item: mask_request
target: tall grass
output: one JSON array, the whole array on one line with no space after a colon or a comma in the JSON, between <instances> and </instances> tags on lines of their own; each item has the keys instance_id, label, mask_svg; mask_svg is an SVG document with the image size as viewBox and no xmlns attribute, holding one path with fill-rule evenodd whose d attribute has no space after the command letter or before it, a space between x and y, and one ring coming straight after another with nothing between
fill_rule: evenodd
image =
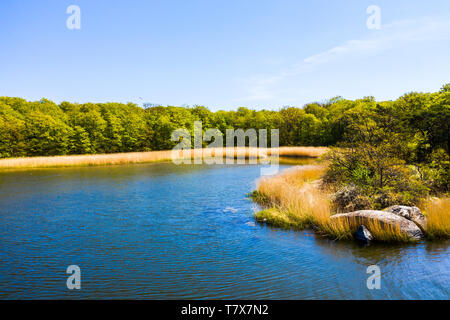
<instances>
[{"instance_id":1,"label":"tall grass","mask_svg":"<svg viewBox=\"0 0 450 320\"><path fill-rule=\"evenodd\" d=\"M317 219L318 226L321 232L331 237L338 239L352 239L354 234L360 225L364 225L370 232L374 238L379 241L390 242L414 242L414 240L407 234L401 231L399 224L395 223L388 223L372 219L369 220L365 219L363 220L356 217L346 218L331 219L331 217L320 216Z\"/></svg>"},{"instance_id":2,"label":"tall grass","mask_svg":"<svg viewBox=\"0 0 450 320\"><path fill-rule=\"evenodd\" d=\"M0 159L0 169L25 168L52 167L81 166L116 165L120 164L143 163L167 161L174 159L179 159L177 160L215 157L241 159L264 158L277 155L284 157L309 157L313 158L318 157L328 150L323 147L280 147L279 149L263 148L225 148L195 149L185 152L168 150L164 151L137 152L127 153L84 155L55 156L45 157L34 157L20 158Z\"/></svg>"},{"instance_id":3,"label":"tall grass","mask_svg":"<svg viewBox=\"0 0 450 320\"><path fill-rule=\"evenodd\" d=\"M446 239L450 238L450 197L447 197L441 198L433 198L429 199L422 204L421 207L422 212L426 215L427 219L427 224L426 233L428 238L433 239L438 239L442 238Z\"/></svg>"},{"instance_id":4,"label":"tall grass","mask_svg":"<svg viewBox=\"0 0 450 320\"><path fill-rule=\"evenodd\" d=\"M263 178L258 182L256 198L260 203L272 209L262 211L256 214L257 221L263 221L276 226L288 226L297 229L302 229L315 224L317 215L330 216L330 203L328 197L321 192L313 182L321 177L325 170L324 166L310 165L289 169L284 171L279 175L272 177Z\"/></svg>"},{"instance_id":5,"label":"tall grass","mask_svg":"<svg viewBox=\"0 0 450 320\"><path fill-rule=\"evenodd\" d=\"M309 157L316 158L321 156L330 150L326 147L280 147L279 150L279 156L288 157ZM276 149L270 149L268 150L272 150L271 153L276 152Z\"/></svg>"},{"instance_id":6,"label":"tall grass","mask_svg":"<svg viewBox=\"0 0 450 320\"><path fill-rule=\"evenodd\" d=\"M352 239L355 232L362 222L357 219L331 219L332 213L331 196L329 192L319 187L319 180L326 170L326 166L312 165L288 169L276 176L263 178L258 182L257 189L253 196L256 201L267 208L255 214L257 221L262 222L278 227L294 229L304 229L312 226L320 233L336 239ZM382 241L398 241L407 242L412 240L408 236L401 232L399 225L382 223L376 220L366 222L365 226L369 229L375 239Z\"/></svg>"}]
</instances>

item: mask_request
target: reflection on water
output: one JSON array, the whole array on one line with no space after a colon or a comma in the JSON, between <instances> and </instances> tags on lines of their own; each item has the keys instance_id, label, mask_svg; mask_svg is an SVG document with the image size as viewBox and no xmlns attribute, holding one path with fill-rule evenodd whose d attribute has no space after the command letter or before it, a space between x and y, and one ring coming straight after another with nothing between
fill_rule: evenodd
<instances>
[{"instance_id":1,"label":"reflection on water","mask_svg":"<svg viewBox=\"0 0 450 320\"><path fill-rule=\"evenodd\" d=\"M309 231L301 232L286 231L255 224L252 213L256 206L244 196L254 188L261 169L259 165L206 166L194 165L177 166L169 163L57 169L44 169L1 173L0 202L0 298L137 298L160 299L164 298L333 299L448 299L450 278L449 242L429 242L412 245L377 245L363 246L350 242L336 242L320 237ZM66 287L66 267L72 264L80 265L82 275L82 290L70 292ZM380 266L382 274L381 290L368 290L366 268L373 264Z\"/></svg>"}]
</instances>

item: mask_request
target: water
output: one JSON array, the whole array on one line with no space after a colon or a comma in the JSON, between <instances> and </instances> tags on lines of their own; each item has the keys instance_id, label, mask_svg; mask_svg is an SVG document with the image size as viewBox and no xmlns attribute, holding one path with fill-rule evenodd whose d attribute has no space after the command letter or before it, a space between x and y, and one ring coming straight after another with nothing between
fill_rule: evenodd
<instances>
[{"instance_id":1,"label":"water","mask_svg":"<svg viewBox=\"0 0 450 320\"><path fill-rule=\"evenodd\" d=\"M448 299L450 279L449 242L426 242L414 245L373 245L366 247L350 242L336 242L321 238L309 231L301 232L286 231L255 224L252 214L256 206L245 197L253 189L260 173L259 165L207 166L178 166L167 163L159 164L53 169L7 172L0 173L0 299L69 298L226 299ZM74 264L81 268L81 290L68 290L66 286L66 267ZM381 290L368 290L366 268L374 263L381 268Z\"/></svg>"}]
</instances>

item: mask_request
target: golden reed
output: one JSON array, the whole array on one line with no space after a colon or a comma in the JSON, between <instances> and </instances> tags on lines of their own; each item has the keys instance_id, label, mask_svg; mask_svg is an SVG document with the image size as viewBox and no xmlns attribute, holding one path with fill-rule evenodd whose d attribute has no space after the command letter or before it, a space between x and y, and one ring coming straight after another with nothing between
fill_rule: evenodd
<instances>
[{"instance_id":1,"label":"golden reed","mask_svg":"<svg viewBox=\"0 0 450 320\"><path fill-rule=\"evenodd\" d=\"M441 198L431 198L427 200L420 206L422 211L427 217L427 234L428 238L433 239L437 239L442 238L446 239L450 238L450 198L449 196Z\"/></svg>"},{"instance_id":2,"label":"golden reed","mask_svg":"<svg viewBox=\"0 0 450 320\"><path fill-rule=\"evenodd\" d=\"M73 155L61 156L34 157L16 158L0 159L0 169L29 168L54 167L85 166L113 165L139 163L146 163L168 161L172 161L172 150L162 151L136 152L126 153L102 154ZM273 156L278 153L280 157L308 157L315 158L321 156L329 149L325 147L280 147L279 149L261 148L251 148L237 147L235 148L221 148L199 149L192 149L186 153L178 152L175 156L176 159L213 157L221 154L225 157L244 158L263 158L267 156Z\"/></svg>"}]
</instances>

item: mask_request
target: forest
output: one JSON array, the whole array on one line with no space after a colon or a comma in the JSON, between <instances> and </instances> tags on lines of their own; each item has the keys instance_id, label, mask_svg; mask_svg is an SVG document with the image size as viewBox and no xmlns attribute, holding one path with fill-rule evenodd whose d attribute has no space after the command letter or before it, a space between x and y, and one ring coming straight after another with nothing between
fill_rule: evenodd
<instances>
[{"instance_id":1,"label":"forest","mask_svg":"<svg viewBox=\"0 0 450 320\"><path fill-rule=\"evenodd\" d=\"M422 160L436 150L443 149L448 155L449 145L450 100L450 84L446 84L438 93L408 93L393 101L377 102L372 96L352 101L337 97L321 103L310 103L302 107L283 107L279 111L259 110L252 110L242 107L234 111L219 111L213 112L203 106L184 107L168 106L156 106L144 108L132 103L77 103L63 102L58 105L48 99L33 102L14 97L0 97L0 158L32 156L108 153L159 150L169 150L177 143L170 140L171 133L176 129L183 128L193 131L193 123L197 120L202 121L203 129L216 128L223 132L227 129L280 129L280 146L333 146L346 140L346 136L352 131L352 124L359 122L372 126L379 125L401 136L413 150L416 160Z\"/></svg>"}]
</instances>

